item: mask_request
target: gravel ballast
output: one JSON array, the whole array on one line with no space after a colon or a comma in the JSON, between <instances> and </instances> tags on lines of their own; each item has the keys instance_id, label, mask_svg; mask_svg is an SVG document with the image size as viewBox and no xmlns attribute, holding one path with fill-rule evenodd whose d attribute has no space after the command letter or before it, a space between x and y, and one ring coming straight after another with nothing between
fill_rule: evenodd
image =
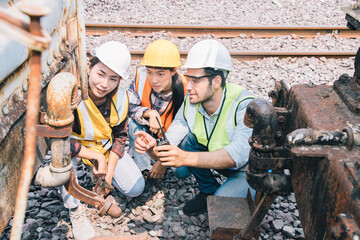
<instances>
[{"instance_id":1,"label":"gravel ballast","mask_svg":"<svg viewBox=\"0 0 360 240\"><path fill-rule=\"evenodd\" d=\"M150 24L173 24L177 25L184 24L209 25L272 25L295 26L303 26L307 25L314 26L346 26L345 15L341 10L341 6L348 6L353 2L350 0L311 0L307 1L289 0L240 0L201 1L183 0L176 1L174 0L148 0L138 1L124 0L120 1L114 0L85 0L86 16L86 20L92 22L113 22L125 24L143 23Z\"/></svg>"},{"instance_id":2,"label":"gravel ballast","mask_svg":"<svg viewBox=\"0 0 360 240\"><path fill-rule=\"evenodd\" d=\"M339 7L351 5L351 0L321 0L299 1L292 0L246 1L194 1L188 0L172 1L148 1L85 0L86 20L90 22L109 22L127 24L137 23L158 24L234 25L322 26L346 26L345 14ZM158 180L152 189L151 197L147 200L127 198L115 191L111 193L120 205L124 213L121 217L114 219L108 216L99 217L95 209L84 204L97 236L122 236L139 234L146 231L152 239L210 239L207 213L192 218L183 214L182 208L187 200L193 198L198 191L194 177L178 180L169 169L164 180ZM270 57L253 61L240 61L233 59L234 71L229 74L228 82L244 86L257 96L270 100L267 94L274 86L275 81L284 80L290 87L297 84L330 85L344 73L352 76L354 72L354 57L342 59L331 59L323 57L284 58ZM22 239L73 239L72 230L68 212L64 207L61 199L56 189L31 185ZM266 39L255 39L242 36L230 39L218 39L231 51L349 51L356 52L360 44L360 39L338 38L335 34L319 35L312 39L299 39L293 36L282 36ZM260 239L305 239L294 194L280 196L275 200L262 223ZM125 43L130 50L145 49L148 44L157 39L167 39L175 43L181 51L188 51L197 41L214 37L210 35L204 35L200 37L172 38L167 32L159 32L136 38L128 34L116 32L100 37L88 36L86 40L87 50L107 41L115 40ZM78 165L79 183L90 190L93 186L88 171L83 165ZM124 88L128 87L135 74L135 70L140 61L132 60L129 79L120 83ZM1 235L0 239L9 239L12 219ZM47 164L51 155L47 155L44 163Z\"/></svg>"}]
</instances>

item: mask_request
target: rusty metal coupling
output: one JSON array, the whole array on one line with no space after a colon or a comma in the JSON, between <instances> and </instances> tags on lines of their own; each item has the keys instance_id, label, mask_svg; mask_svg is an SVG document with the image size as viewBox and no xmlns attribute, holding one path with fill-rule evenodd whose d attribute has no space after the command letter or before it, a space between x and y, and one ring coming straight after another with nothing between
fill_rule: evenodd
<instances>
[{"instance_id":1,"label":"rusty metal coupling","mask_svg":"<svg viewBox=\"0 0 360 240\"><path fill-rule=\"evenodd\" d=\"M256 148L260 151L268 151L274 148L276 145L275 137L278 126L277 115L275 110L271 103L264 99L258 98L253 100L249 103L247 107L246 112L244 119L244 123L248 128L253 128L253 132L251 137L249 141L251 146Z\"/></svg>"},{"instance_id":2,"label":"rusty metal coupling","mask_svg":"<svg viewBox=\"0 0 360 240\"><path fill-rule=\"evenodd\" d=\"M47 91L47 113L44 117L45 122L50 125L56 127L61 127L66 126L72 123L74 118L72 112L77 107L78 99L77 81L71 73L63 72L54 76L50 82ZM70 153L70 143L69 136L62 138L50 138L51 144L51 161L50 165L39 169L36 175L35 183L47 187L53 187L60 186L69 181L72 171L72 167Z\"/></svg>"},{"instance_id":3,"label":"rusty metal coupling","mask_svg":"<svg viewBox=\"0 0 360 240\"><path fill-rule=\"evenodd\" d=\"M74 119L72 112L77 107L79 100L77 81L75 77L70 73L66 72L62 72L54 76L49 85L47 91L47 113L44 117L46 123L54 127L60 127L68 125L72 123Z\"/></svg>"}]
</instances>

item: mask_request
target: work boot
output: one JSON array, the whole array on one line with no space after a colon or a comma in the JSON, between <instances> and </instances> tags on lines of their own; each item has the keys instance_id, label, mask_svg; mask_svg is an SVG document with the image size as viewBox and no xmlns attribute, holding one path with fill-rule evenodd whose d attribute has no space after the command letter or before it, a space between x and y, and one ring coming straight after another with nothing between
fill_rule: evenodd
<instances>
[{"instance_id":1,"label":"work boot","mask_svg":"<svg viewBox=\"0 0 360 240\"><path fill-rule=\"evenodd\" d=\"M70 219L72 226L73 235L76 240L87 240L94 237L95 236L95 232L89 220L86 215L84 207L80 204L77 208L71 209L70 210Z\"/></svg>"},{"instance_id":2,"label":"work boot","mask_svg":"<svg viewBox=\"0 0 360 240\"><path fill-rule=\"evenodd\" d=\"M206 211L207 209L207 202L206 198L211 194L207 194L205 193L201 192L198 194L192 199L187 202L183 208L184 215L185 214L189 216L195 216Z\"/></svg>"}]
</instances>

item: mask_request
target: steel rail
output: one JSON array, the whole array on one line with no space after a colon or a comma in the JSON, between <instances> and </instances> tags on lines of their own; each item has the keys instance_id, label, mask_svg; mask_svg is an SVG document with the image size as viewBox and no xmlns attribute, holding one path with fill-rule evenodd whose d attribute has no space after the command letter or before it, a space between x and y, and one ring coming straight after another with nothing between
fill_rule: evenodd
<instances>
[{"instance_id":1,"label":"steel rail","mask_svg":"<svg viewBox=\"0 0 360 240\"><path fill-rule=\"evenodd\" d=\"M248 61L257 60L262 58L273 57L283 58L292 57L296 58L307 57L314 57L337 58L347 58L356 56L356 51L352 52L352 51L341 52L337 51L338 52L334 52L306 51L308 52L302 51L266 51L268 52L262 51L230 51L230 55L235 59L242 61ZM142 59L144 54L144 50L132 50L130 52L133 60L137 60ZM186 58L188 53L187 51L180 51L181 58ZM91 51L87 50L87 56L90 57L90 52Z\"/></svg>"},{"instance_id":2,"label":"steel rail","mask_svg":"<svg viewBox=\"0 0 360 240\"><path fill-rule=\"evenodd\" d=\"M360 37L360 32L351 30L344 26L308 26L304 27L284 26L215 26L193 25L166 25L144 24L134 24L124 25L116 23L94 23L88 22L85 24L86 28L86 35L100 36L105 35L112 31L125 32L132 36L143 36L154 32L165 31L172 37L194 37L209 34L216 38L226 38L245 37L270 38L275 36L292 35L292 34L300 38L312 38L319 34L321 35L328 34L333 34L339 37L350 38Z\"/></svg>"}]
</instances>

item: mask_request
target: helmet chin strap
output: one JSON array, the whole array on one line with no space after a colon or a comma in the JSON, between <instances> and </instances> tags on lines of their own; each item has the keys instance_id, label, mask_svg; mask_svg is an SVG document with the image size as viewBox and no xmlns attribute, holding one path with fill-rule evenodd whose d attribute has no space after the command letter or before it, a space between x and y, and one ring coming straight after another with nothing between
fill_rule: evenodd
<instances>
[{"instance_id":1,"label":"helmet chin strap","mask_svg":"<svg viewBox=\"0 0 360 240\"><path fill-rule=\"evenodd\" d=\"M225 70L220 70L223 72L224 78L225 79L227 79L227 77L229 73L229 71Z\"/></svg>"}]
</instances>

